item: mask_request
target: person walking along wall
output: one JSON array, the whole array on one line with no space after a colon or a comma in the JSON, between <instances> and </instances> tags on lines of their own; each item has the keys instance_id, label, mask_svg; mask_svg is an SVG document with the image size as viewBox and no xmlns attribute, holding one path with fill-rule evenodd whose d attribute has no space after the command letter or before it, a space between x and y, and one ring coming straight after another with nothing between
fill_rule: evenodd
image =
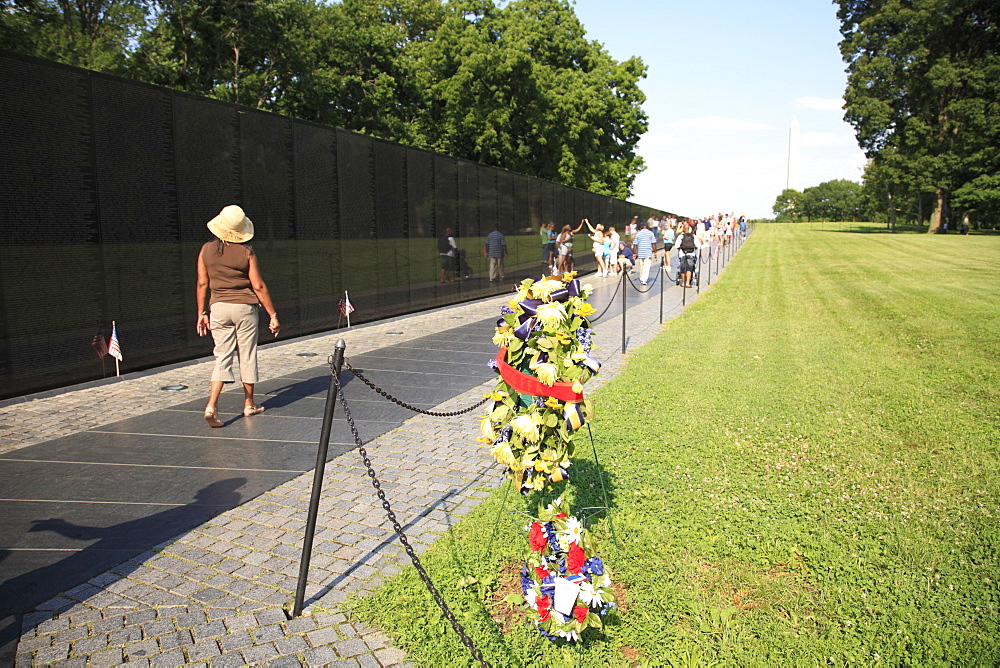
<instances>
[{"instance_id":1,"label":"person walking along wall","mask_svg":"<svg viewBox=\"0 0 1000 668\"><path fill-rule=\"evenodd\" d=\"M215 366L211 376L209 397L203 416L210 427L223 427L217 407L219 397L225 384L235 382L232 366L234 358L238 355L241 379L244 391L244 417L252 417L265 409L254 402L254 386L259 381L257 361L258 311L261 305L270 316L269 329L275 337L279 334L280 324L266 284L261 275L256 255L248 242L254 235L253 223L239 206L229 205L206 225L216 238L203 244L198 256L196 298L199 313L196 325L197 335L204 336L211 332L214 342Z\"/></svg>"},{"instance_id":2,"label":"person walking along wall","mask_svg":"<svg viewBox=\"0 0 1000 668\"><path fill-rule=\"evenodd\" d=\"M639 267L641 285L646 285L648 281L651 266L656 256L656 238L654 233L648 229L646 222L638 222L639 229L634 238L633 243L633 248Z\"/></svg>"},{"instance_id":3,"label":"person walking along wall","mask_svg":"<svg viewBox=\"0 0 1000 668\"><path fill-rule=\"evenodd\" d=\"M499 225L495 225L494 229L487 237L484 246L484 257L488 258L489 270L489 281L492 282L504 279L504 260L507 254L507 248L504 236L500 230Z\"/></svg>"}]
</instances>

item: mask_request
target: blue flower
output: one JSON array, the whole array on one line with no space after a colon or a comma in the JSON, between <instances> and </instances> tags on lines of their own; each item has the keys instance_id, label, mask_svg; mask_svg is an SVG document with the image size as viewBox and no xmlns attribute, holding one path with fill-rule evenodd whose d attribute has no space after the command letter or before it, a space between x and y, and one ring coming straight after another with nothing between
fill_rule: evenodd
<instances>
[{"instance_id":1,"label":"blue flower","mask_svg":"<svg viewBox=\"0 0 1000 668\"><path fill-rule=\"evenodd\" d=\"M500 312L501 316L503 316L508 315L514 313L514 310L509 307L510 306L504 305L500 307Z\"/></svg>"},{"instance_id":2,"label":"blue flower","mask_svg":"<svg viewBox=\"0 0 1000 668\"><path fill-rule=\"evenodd\" d=\"M520 573L521 578L522 590L524 594L533 586L533 582L527 571L527 563Z\"/></svg>"},{"instance_id":3,"label":"blue flower","mask_svg":"<svg viewBox=\"0 0 1000 668\"><path fill-rule=\"evenodd\" d=\"M490 358L487 364L489 368L495 371L497 371L499 368L498 364L495 358Z\"/></svg>"},{"instance_id":4,"label":"blue flower","mask_svg":"<svg viewBox=\"0 0 1000 668\"><path fill-rule=\"evenodd\" d=\"M549 522L544 524L544 528L549 543L554 550L558 550L559 546L557 538L557 533L553 523Z\"/></svg>"},{"instance_id":5,"label":"blue flower","mask_svg":"<svg viewBox=\"0 0 1000 668\"><path fill-rule=\"evenodd\" d=\"M603 575L604 571L603 567L603 563L600 557L595 556L585 562L583 569L586 573L597 575Z\"/></svg>"}]
</instances>

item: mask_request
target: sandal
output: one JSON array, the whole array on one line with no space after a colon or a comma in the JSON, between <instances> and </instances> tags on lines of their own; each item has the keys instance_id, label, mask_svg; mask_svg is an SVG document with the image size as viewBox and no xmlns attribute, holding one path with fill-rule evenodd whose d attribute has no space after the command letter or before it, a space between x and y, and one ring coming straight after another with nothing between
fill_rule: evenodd
<instances>
[{"instance_id":1,"label":"sandal","mask_svg":"<svg viewBox=\"0 0 1000 668\"><path fill-rule=\"evenodd\" d=\"M264 411L266 409L262 406L258 405L252 405L244 407L243 413L244 417L250 417L258 414Z\"/></svg>"},{"instance_id":2,"label":"sandal","mask_svg":"<svg viewBox=\"0 0 1000 668\"><path fill-rule=\"evenodd\" d=\"M218 418L217 412L213 411L209 411L205 410L204 417L208 425L213 428L218 428L224 426L222 421Z\"/></svg>"}]
</instances>

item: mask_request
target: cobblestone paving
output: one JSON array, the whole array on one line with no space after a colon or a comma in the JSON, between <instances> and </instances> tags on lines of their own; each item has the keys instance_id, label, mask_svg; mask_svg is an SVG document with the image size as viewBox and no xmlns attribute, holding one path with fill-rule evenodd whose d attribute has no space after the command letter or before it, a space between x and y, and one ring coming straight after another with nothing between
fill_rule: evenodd
<instances>
[{"instance_id":1,"label":"cobblestone paving","mask_svg":"<svg viewBox=\"0 0 1000 668\"><path fill-rule=\"evenodd\" d=\"M24 618L16 666L148 666L198 664L217 666L267 665L406 666L405 655L378 631L350 619L340 605L352 593L368 593L399 570L405 556L377 500L357 452L350 451L327 464L306 599L308 615L289 620L285 613L293 600L313 473L306 473L47 602ZM421 553L503 481L500 470L477 442L478 412L448 419L417 415L365 446L411 544ZM0 409L0 442L9 450L176 404L178 395L156 389L168 382L200 387L209 374L208 359L187 366L102 387L84 389ZM434 327L446 329L493 314L507 296L261 349L261 377L316 366L316 360L295 356L302 351L328 352L342 336L351 355L421 335ZM590 392L620 372L626 362L620 348L621 316L597 324L598 357L605 361L600 375L587 385ZM658 298L628 309L629 350L635 350L660 332ZM493 386L491 381L442 403L434 410L451 411L471 405ZM664 321L681 311L679 290L669 289ZM73 416L43 429L34 424L32 417L40 414Z\"/></svg>"}]
</instances>

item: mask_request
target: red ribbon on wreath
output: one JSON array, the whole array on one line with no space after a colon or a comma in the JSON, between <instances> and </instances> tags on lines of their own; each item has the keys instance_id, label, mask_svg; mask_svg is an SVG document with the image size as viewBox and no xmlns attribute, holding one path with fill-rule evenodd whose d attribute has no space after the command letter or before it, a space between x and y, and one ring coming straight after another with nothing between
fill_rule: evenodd
<instances>
[{"instance_id":1,"label":"red ribbon on wreath","mask_svg":"<svg viewBox=\"0 0 1000 668\"><path fill-rule=\"evenodd\" d=\"M496 360L500 374L504 381L520 394L539 396L553 397L559 400L570 403L579 403L584 401L583 392L576 392L572 390L573 383L567 382L557 382L550 386L543 383L536 377L517 370L505 361L507 349L504 347L499 350Z\"/></svg>"}]
</instances>

